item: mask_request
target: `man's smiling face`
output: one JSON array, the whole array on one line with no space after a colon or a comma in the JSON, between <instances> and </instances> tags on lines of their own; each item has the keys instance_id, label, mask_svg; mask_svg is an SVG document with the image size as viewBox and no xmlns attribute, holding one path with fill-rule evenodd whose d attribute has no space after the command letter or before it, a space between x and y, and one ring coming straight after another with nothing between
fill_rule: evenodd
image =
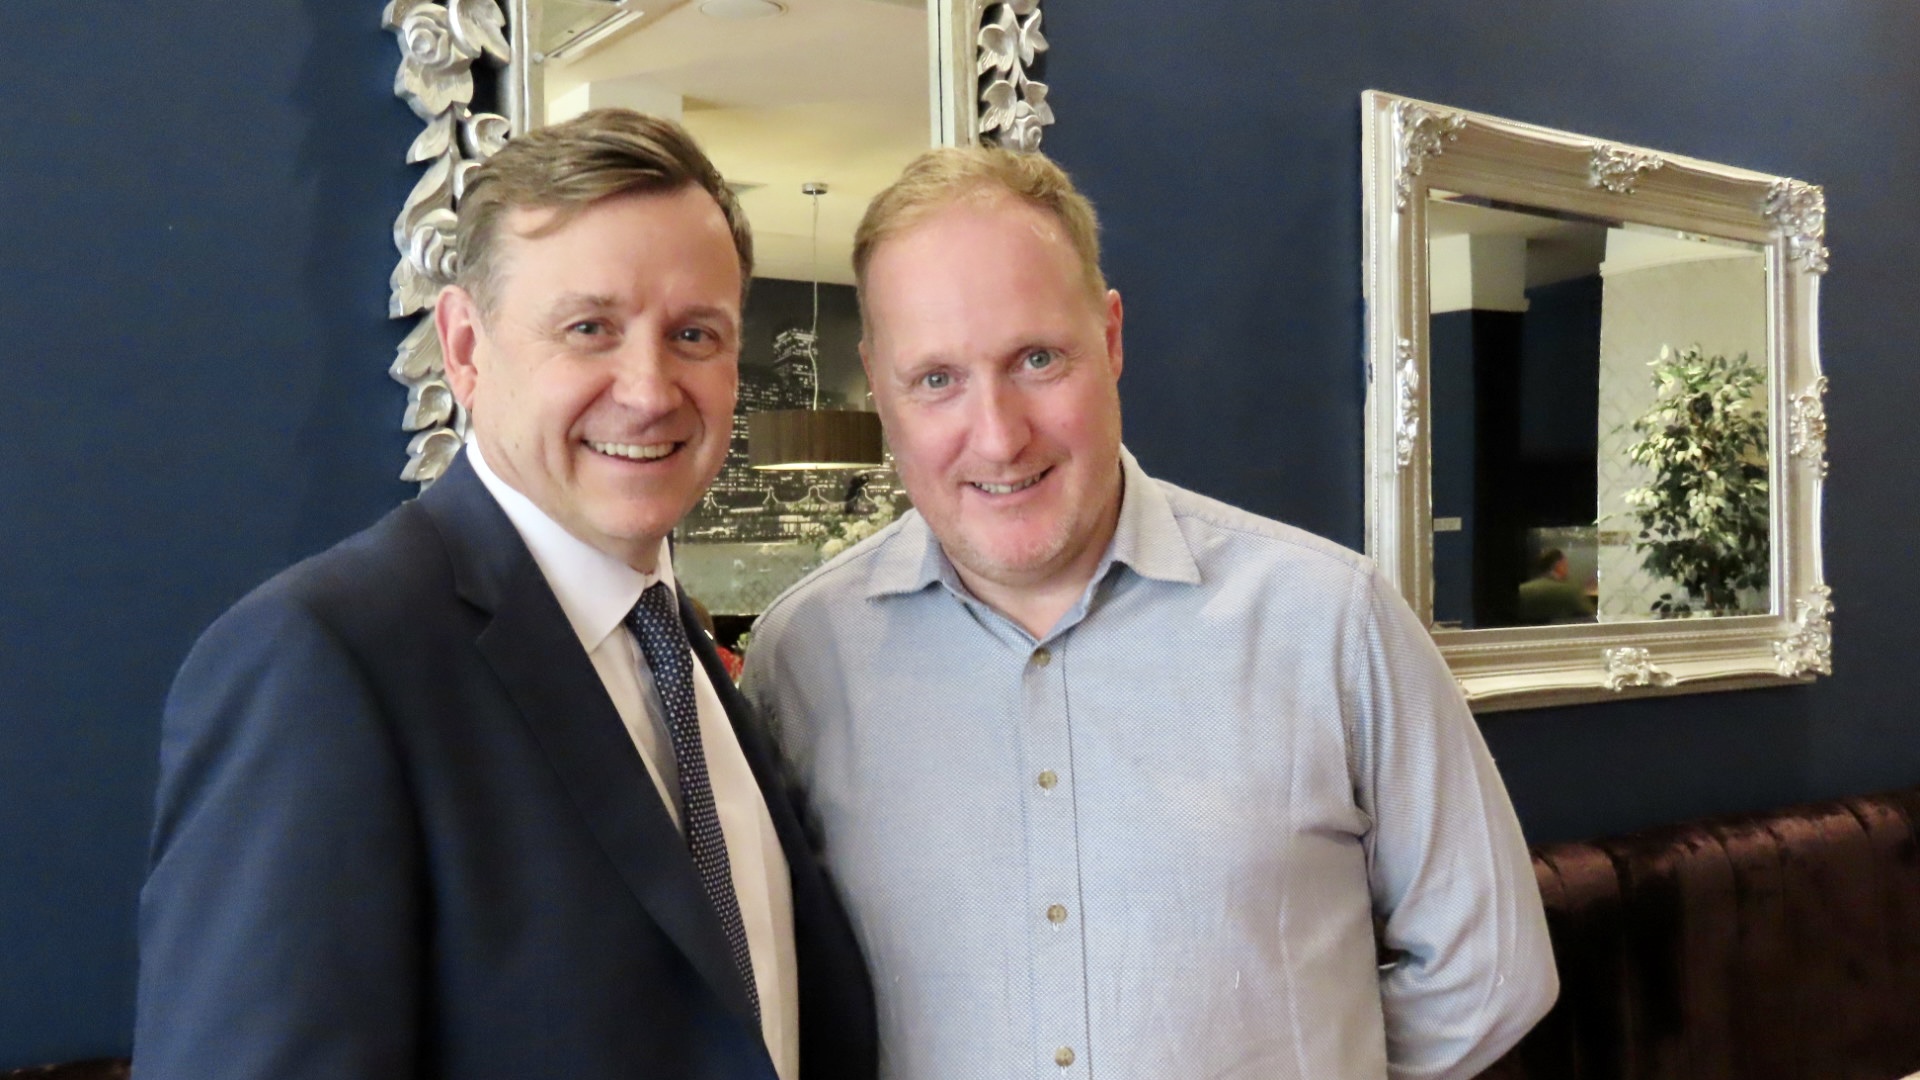
<instances>
[{"instance_id":1,"label":"man's smiling face","mask_svg":"<svg viewBox=\"0 0 1920 1080\"><path fill-rule=\"evenodd\" d=\"M1010 197L961 198L877 246L866 269L862 299L868 334L861 351L904 485L963 579L978 593L982 584L1009 589L1076 587L1094 570L1114 529L1119 503L1121 309L1118 293L1092 296L1075 250L1052 215Z\"/></svg>"},{"instance_id":2,"label":"man's smiling face","mask_svg":"<svg viewBox=\"0 0 1920 1080\"><path fill-rule=\"evenodd\" d=\"M496 310L482 316L467 293L451 288L440 302L449 381L471 416L475 435L492 469L576 537L643 570L651 570L661 541L700 497L722 466L731 440L741 328L742 271L725 218L714 199L699 187L618 195L593 204L557 230L541 234L553 211L515 208L503 221Z\"/></svg>"}]
</instances>

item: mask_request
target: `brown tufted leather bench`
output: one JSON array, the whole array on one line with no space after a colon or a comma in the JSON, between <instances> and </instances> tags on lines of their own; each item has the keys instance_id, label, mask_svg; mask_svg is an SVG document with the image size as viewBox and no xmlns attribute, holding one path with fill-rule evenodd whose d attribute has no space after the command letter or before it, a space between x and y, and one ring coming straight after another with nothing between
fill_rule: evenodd
<instances>
[{"instance_id":1,"label":"brown tufted leather bench","mask_svg":"<svg viewBox=\"0 0 1920 1080\"><path fill-rule=\"evenodd\" d=\"M1537 846L1533 853L1563 986L1558 1004L1523 1042L1482 1076L1488 1080L1896 1080L1920 1071L1920 788L1760 814L1703 820L1608 839Z\"/></svg>"}]
</instances>

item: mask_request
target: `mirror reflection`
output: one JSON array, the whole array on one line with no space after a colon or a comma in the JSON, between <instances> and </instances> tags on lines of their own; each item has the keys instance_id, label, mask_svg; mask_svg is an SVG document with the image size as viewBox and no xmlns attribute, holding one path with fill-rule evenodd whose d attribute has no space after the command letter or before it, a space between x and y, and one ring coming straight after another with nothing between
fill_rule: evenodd
<instances>
[{"instance_id":1,"label":"mirror reflection","mask_svg":"<svg viewBox=\"0 0 1920 1080\"><path fill-rule=\"evenodd\" d=\"M851 260L853 233L867 204L932 139L928 7L922 0L667 0L645 9L601 0L526 0L534 53L528 89L530 124L559 122L595 107L624 106L677 119L694 135L738 194L754 233L756 268L746 313L733 446L719 480L677 531L676 573L716 615L753 615L811 568L905 507L890 472L875 463L866 468L764 468L769 448L751 446L752 414L791 410L872 410L858 355L859 324Z\"/></svg>"},{"instance_id":2,"label":"mirror reflection","mask_svg":"<svg viewBox=\"0 0 1920 1080\"><path fill-rule=\"evenodd\" d=\"M1465 629L1768 613L1769 609L1768 358L1768 269L1764 249L1751 244L1504 203L1433 189L1427 203L1434 626Z\"/></svg>"}]
</instances>

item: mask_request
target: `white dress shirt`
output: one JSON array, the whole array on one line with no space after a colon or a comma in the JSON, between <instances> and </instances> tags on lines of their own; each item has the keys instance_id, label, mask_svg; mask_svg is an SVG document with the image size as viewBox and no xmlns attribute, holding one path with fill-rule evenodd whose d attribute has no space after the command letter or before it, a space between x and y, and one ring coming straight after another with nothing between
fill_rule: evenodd
<instances>
[{"instance_id":1,"label":"white dress shirt","mask_svg":"<svg viewBox=\"0 0 1920 1080\"><path fill-rule=\"evenodd\" d=\"M676 765L659 697L640 647L624 621L644 590L657 580L676 588L668 546L663 539L655 573L645 574L577 538L490 469L476 441L465 446L473 468L528 547L605 686L669 814L682 829ZM692 664L701 740L759 994L764 1041L781 1080L798 1080L797 980L789 868L761 793L716 691L696 657Z\"/></svg>"}]
</instances>

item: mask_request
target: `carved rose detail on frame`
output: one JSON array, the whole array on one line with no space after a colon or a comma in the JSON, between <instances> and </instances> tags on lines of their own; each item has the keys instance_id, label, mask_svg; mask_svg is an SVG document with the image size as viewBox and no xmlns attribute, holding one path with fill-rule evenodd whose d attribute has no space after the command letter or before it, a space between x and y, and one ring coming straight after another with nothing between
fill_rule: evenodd
<instances>
[{"instance_id":1,"label":"carved rose detail on frame","mask_svg":"<svg viewBox=\"0 0 1920 1080\"><path fill-rule=\"evenodd\" d=\"M452 210L436 209L423 216L416 224L407 249L407 259L418 273L441 285L452 282L457 273L459 259L455 239L458 223L457 215Z\"/></svg>"},{"instance_id":2,"label":"carved rose detail on frame","mask_svg":"<svg viewBox=\"0 0 1920 1080\"><path fill-rule=\"evenodd\" d=\"M1821 187L1796 180L1782 179L1772 185L1766 198L1765 214L1788 239L1790 257L1810 273L1823 274L1828 270L1829 249L1824 245L1825 223L1824 191Z\"/></svg>"},{"instance_id":3,"label":"carved rose detail on frame","mask_svg":"<svg viewBox=\"0 0 1920 1080\"><path fill-rule=\"evenodd\" d=\"M1789 422L1790 448L1793 455L1806 461L1822 479L1827 475L1828 465L1825 455L1827 423L1824 407L1824 395L1827 388L1827 379L1823 376L1816 379L1810 387L1793 396Z\"/></svg>"},{"instance_id":4,"label":"carved rose detail on frame","mask_svg":"<svg viewBox=\"0 0 1920 1080\"><path fill-rule=\"evenodd\" d=\"M1670 687L1674 681L1672 674L1654 664L1648 648L1627 646L1605 650L1603 654L1607 673L1605 684L1609 690L1620 692L1629 687Z\"/></svg>"},{"instance_id":5,"label":"carved rose detail on frame","mask_svg":"<svg viewBox=\"0 0 1920 1080\"><path fill-rule=\"evenodd\" d=\"M1446 143L1457 140L1467 118L1457 113L1430 110L1403 100L1393 106L1394 119L1399 135L1399 167L1395 181L1396 209L1404 213L1410 201L1414 179L1422 174L1427 159L1443 152Z\"/></svg>"},{"instance_id":6,"label":"carved rose detail on frame","mask_svg":"<svg viewBox=\"0 0 1920 1080\"><path fill-rule=\"evenodd\" d=\"M1828 380L1822 375L1807 389L1793 396L1789 424L1790 446L1791 454L1807 463L1818 477L1824 479L1828 472L1828 463L1825 455L1827 423L1824 407L1824 397Z\"/></svg>"},{"instance_id":7,"label":"carved rose detail on frame","mask_svg":"<svg viewBox=\"0 0 1920 1080\"><path fill-rule=\"evenodd\" d=\"M483 57L504 65L510 58L505 15L497 0L452 0L448 5L422 0L389 0L381 24L396 35L402 56L395 78L394 90L427 125L408 148L407 162L428 164L394 221L393 238L400 257L390 278L389 316L398 319L426 312L398 347L389 374L408 388L408 404L402 420L403 429L417 433L408 446L409 459L400 476L405 480L429 483L439 476L460 446L465 420L443 380L442 360L429 313L439 291L457 273L457 204L469 171L503 145L510 126L503 116L472 112L473 65Z\"/></svg>"},{"instance_id":8,"label":"carved rose detail on frame","mask_svg":"<svg viewBox=\"0 0 1920 1080\"><path fill-rule=\"evenodd\" d=\"M1404 470L1411 465L1420 427L1420 417L1418 393L1420 384L1419 363L1414 344L1410 339L1403 338L1398 341L1397 356L1398 403L1395 429L1396 467Z\"/></svg>"},{"instance_id":9,"label":"carved rose detail on frame","mask_svg":"<svg viewBox=\"0 0 1920 1080\"><path fill-rule=\"evenodd\" d=\"M1824 585L1815 585L1810 591L1812 599L1795 600L1795 631L1784 640L1775 642L1773 646L1780 676L1798 677L1811 673L1831 675L1831 631L1829 619L1832 613L1831 589Z\"/></svg>"},{"instance_id":10,"label":"carved rose detail on frame","mask_svg":"<svg viewBox=\"0 0 1920 1080\"><path fill-rule=\"evenodd\" d=\"M1046 100L1047 86L1030 78L1027 70L1049 46L1041 30L1042 14L1038 0L1011 0L993 5L984 12L977 42L976 76L988 80L980 93L981 110L977 127L983 141L1026 153L1038 150L1045 126L1054 123L1054 115Z\"/></svg>"},{"instance_id":11,"label":"carved rose detail on frame","mask_svg":"<svg viewBox=\"0 0 1920 1080\"><path fill-rule=\"evenodd\" d=\"M431 72L452 67L460 58L455 47L449 11L435 5L426 5L407 15L398 30L409 62L417 67Z\"/></svg>"},{"instance_id":12,"label":"carved rose detail on frame","mask_svg":"<svg viewBox=\"0 0 1920 1080\"><path fill-rule=\"evenodd\" d=\"M1642 173L1656 171L1664 167L1666 163L1659 155L1647 152L1629 150L1602 143L1593 148L1589 168L1589 186L1604 189L1617 194L1633 194Z\"/></svg>"},{"instance_id":13,"label":"carved rose detail on frame","mask_svg":"<svg viewBox=\"0 0 1920 1080\"><path fill-rule=\"evenodd\" d=\"M1043 126L1053 122L1053 113L1044 100L1048 89L1044 84L1029 82L1024 85L1017 101L1012 83L1001 79L989 85L983 93L982 131L995 127L1003 132L999 140L1000 146L1031 153L1039 148Z\"/></svg>"}]
</instances>

